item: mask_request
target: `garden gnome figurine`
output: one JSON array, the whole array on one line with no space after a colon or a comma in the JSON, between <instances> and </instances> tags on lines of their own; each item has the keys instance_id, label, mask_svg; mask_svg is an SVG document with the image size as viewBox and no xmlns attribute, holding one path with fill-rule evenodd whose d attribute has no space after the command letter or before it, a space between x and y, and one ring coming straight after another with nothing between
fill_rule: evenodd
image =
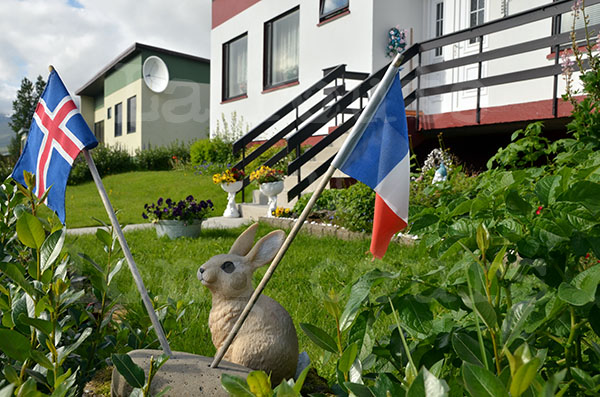
<instances>
[{"instance_id":1,"label":"garden gnome figurine","mask_svg":"<svg viewBox=\"0 0 600 397\"><path fill-rule=\"evenodd\" d=\"M200 267L197 274L198 278L212 293L212 306L209 317L209 324L215 348L220 349L253 293L252 275L256 269L271 262L284 241L285 233L280 230L274 231L265 236L254 245L254 239L258 224L253 224L239 236L228 253L214 256ZM298 360L298 341L294 325L288 312L276 301L262 294L258 299L224 357L228 361L253 369L264 370L267 374L271 374L272 384L277 385L284 379L289 379L294 377Z\"/></svg>"},{"instance_id":2,"label":"garden gnome figurine","mask_svg":"<svg viewBox=\"0 0 600 397\"><path fill-rule=\"evenodd\" d=\"M433 184L447 180L447 171L445 166L443 162L442 162L436 171L433 178L432 183Z\"/></svg>"}]
</instances>

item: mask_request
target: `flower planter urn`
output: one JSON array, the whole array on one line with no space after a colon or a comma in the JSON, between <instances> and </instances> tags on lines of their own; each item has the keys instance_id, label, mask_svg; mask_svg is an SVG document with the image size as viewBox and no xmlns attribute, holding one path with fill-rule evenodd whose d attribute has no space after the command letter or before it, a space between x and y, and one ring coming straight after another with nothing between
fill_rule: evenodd
<instances>
[{"instance_id":1,"label":"flower planter urn","mask_svg":"<svg viewBox=\"0 0 600 397\"><path fill-rule=\"evenodd\" d=\"M158 237L167 236L171 239L175 239L179 237L184 237L197 238L200 234L203 220L182 221L180 220L161 220L154 224Z\"/></svg>"},{"instance_id":2,"label":"flower planter urn","mask_svg":"<svg viewBox=\"0 0 600 397\"><path fill-rule=\"evenodd\" d=\"M222 183L221 186L224 191L228 193L228 202L225 210L223 214L224 217L232 218L236 218L241 217L235 200L236 193L242 188L243 181L237 181L232 183L226 184L228 183Z\"/></svg>"},{"instance_id":3,"label":"flower planter urn","mask_svg":"<svg viewBox=\"0 0 600 397\"><path fill-rule=\"evenodd\" d=\"M267 217L273 217L272 213L276 210L277 206L277 195L283 191L284 185L283 181L278 181L274 182L264 183L260 184L260 190L264 195L268 197L268 210Z\"/></svg>"}]
</instances>

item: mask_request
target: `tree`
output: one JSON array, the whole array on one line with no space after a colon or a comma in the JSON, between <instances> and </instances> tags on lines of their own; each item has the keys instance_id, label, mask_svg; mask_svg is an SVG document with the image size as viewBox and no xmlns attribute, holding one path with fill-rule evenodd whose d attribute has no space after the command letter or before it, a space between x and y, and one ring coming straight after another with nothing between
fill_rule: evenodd
<instances>
[{"instance_id":1,"label":"tree","mask_svg":"<svg viewBox=\"0 0 600 397\"><path fill-rule=\"evenodd\" d=\"M45 89L46 83L42 76L38 76L35 84L26 77L22 78L21 86L17 93L17 98L12 103L13 113L10 118L9 125L15 133L15 137L11 141L9 148L10 155L15 158L19 156L20 142L20 138L19 133L23 130L28 131L39 99Z\"/></svg>"}]
</instances>

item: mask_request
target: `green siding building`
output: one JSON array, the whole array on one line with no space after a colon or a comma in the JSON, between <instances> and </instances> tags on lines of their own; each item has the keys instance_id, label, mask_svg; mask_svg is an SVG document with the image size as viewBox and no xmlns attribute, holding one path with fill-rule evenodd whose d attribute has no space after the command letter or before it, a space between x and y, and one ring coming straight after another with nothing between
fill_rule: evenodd
<instances>
[{"instance_id":1,"label":"green siding building","mask_svg":"<svg viewBox=\"0 0 600 397\"><path fill-rule=\"evenodd\" d=\"M210 61L203 58L137 43L136 43L119 56L75 93L81 97L81 113L100 142L113 146L117 145L133 152L138 149L167 145L173 142L185 142L208 137L209 131Z\"/></svg>"}]
</instances>

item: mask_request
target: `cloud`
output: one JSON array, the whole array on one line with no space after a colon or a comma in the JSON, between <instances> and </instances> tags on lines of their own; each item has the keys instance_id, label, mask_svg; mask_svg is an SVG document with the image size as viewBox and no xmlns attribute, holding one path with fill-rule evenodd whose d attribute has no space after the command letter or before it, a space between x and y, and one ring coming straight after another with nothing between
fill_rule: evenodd
<instances>
[{"instance_id":1,"label":"cloud","mask_svg":"<svg viewBox=\"0 0 600 397\"><path fill-rule=\"evenodd\" d=\"M160 0L128 1L114 0L1 0L0 5L0 114L11 114L13 101L23 76L33 80L40 74L47 79L48 65L53 64L72 93L88 81L112 60L135 42L142 43L209 58L210 52L210 0L179 0L175 2Z\"/></svg>"}]
</instances>

